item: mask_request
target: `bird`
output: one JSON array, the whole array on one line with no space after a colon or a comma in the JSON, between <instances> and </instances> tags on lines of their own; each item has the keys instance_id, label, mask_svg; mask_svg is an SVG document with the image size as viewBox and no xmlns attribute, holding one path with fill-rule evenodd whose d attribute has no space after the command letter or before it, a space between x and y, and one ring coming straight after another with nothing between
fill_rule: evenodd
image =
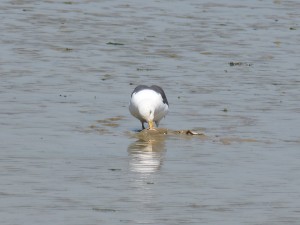
<instances>
[{"instance_id":1,"label":"bird","mask_svg":"<svg viewBox=\"0 0 300 225\"><path fill-rule=\"evenodd\" d=\"M150 86L142 85L138 85L132 92L130 101L129 106L129 110L131 114L139 120L142 124L142 129L145 129L144 122L148 123L148 129L152 130L156 128L154 128L154 122L157 128L161 119L165 117L168 112L169 104L166 96L164 90L160 86L154 85Z\"/></svg>"}]
</instances>

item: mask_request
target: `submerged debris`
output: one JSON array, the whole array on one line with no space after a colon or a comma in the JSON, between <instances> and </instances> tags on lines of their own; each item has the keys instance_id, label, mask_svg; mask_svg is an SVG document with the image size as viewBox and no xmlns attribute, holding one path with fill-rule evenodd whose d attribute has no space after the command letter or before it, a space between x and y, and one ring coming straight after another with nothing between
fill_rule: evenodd
<instances>
[{"instance_id":1,"label":"submerged debris","mask_svg":"<svg viewBox=\"0 0 300 225\"><path fill-rule=\"evenodd\" d=\"M190 130L178 130L176 131L171 131L171 133L179 134L192 135L206 135L202 132L197 132Z\"/></svg>"},{"instance_id":2,"label":"submerged debris","mask_svg":"<svg viewBox=\"0 0 300 225\"><path fill-rule=\"evenodd\" d=\"M254 64L242 62L229 62L228 64L231 66L251 66Z\"/></svg>"},{"instance_id":3,"label":"submerged debris","mask_svg":"<svg viewBox=\"0 0 300 225\"><path fill-rule=\"evenodd\" d=\"M197 136L201 136L201 138L206 138L207 136L202 132L198 132L190 130L171 130L164 128L157 128L150 130L151 129L146 129L142 130L134 135L137 138L141 140L147 141L151 140L155 140L157 141L162 140L169 136L178 135L182 136L180 137Z\"/></svg>"},{"instance_id":4,"label":"submerged debris","mask_svg":"<svg viewBox=\"0 0 300 225\"><path fill-rule=\"evenodd\" d=\"M188 129L185 133L188 135L206 135L203 133L199 133L189 130Z\"/></svg>"},{"instance_id":5,"label":"submerged debris","mask_svg":"<svg viewBox=\"0 0 300 225\"><path fill-rule=\"evenodd\" d=\"M156 69L153 68L137 68L137 71L152 71Z\"/></svg>"},{"instance_id":6,"label":"submerged debris","mask_svg":"<svg viewBox=\"0 0 300 225\"><path fill-rule=\"evenodd\" d=\"M108 42L105 44L110 45L125 45L123 43L113 42Z\"/></svg>"},{"instance_id":7,"label":"submerged debris","mask_svg":"<svg viewBox=\"0 0 300 225\"><path fill-rule=\"evenodd\" d=\"M112 171L121 171L121 169L115 168L112 168L108 170Z\"/></svg>"},{"instance_id":8,"label":"submerged debris","mask_svg":"<svg viewBox=\"0 0 300 225\"><path fill-rule=\"evenodd\" d=\"M107 208L103 208L93 207L92 209L93 211L104 212L108 213L111 212L116 212L116 210L114 209Z\"/></svg>"}]
</instances>

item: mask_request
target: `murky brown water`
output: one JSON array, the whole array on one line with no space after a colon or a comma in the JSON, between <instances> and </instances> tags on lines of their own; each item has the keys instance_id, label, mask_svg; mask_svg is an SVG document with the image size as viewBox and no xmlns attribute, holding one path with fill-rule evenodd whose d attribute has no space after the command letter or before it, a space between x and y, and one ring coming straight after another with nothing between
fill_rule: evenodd
<instances>
[{"instance_id":1,"label":"murky brown water","mask_svg":"<svg viewBox=\"0 0 300 225\"><path fill-rule=\"evenodd\" d=\"M16 0L0 2L0 53L0 129L0 224L7 224L189 224L260 224L299 224L300 218L300 80L299 76L300 66L300 5L299 1L195 1L53 1ZM188 129L204 131L207 138L197 136L167 135L158 140L145 142L137 139L134 134L141 124L129 114L127 106L131 92L136 84L158 84L164 87L170 103L170 112L160 125L173 130Z\"/></svg>"}]
</instances>

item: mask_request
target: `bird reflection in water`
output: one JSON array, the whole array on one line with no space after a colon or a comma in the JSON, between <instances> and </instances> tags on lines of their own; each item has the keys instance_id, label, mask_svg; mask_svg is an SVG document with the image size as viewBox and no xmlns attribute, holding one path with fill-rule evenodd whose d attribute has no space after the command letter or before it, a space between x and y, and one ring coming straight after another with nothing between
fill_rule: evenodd
<instances>
[{"instance_id":1,"label":"bird reflection in water","mask_svg":"<svg viewBox=\"0 0 300 225\"><path fill-rule=\"evenodd\" d=\"M155 139L143 140L139 140L133 143L128 147L128 151L130 158L130 163L129 161L131 171L137 172L141 173L145 175L153 173L159 171L163 163L163 161L165 153L165 138L157 138Z\"/></svg>"},{"instance_id":2,"label":"bird reflection in water","mask_svg":"<svg viewBox=\"0 0 300 225\"><path fill-rule=\"evenodd\" d=\"M166 150L165 145L165 135L161 134L152 136L142 131L138 133L135 137L139 139L128 146L129 164L129 168L132 173L130 186L133 188L134 192L132 195L139 205L137 207L145 211L149 210L150 206L152 211L157 205L158 197L157 193L154 188L156 185L158 180L157 179L159 176L159 172L162 167ZM152 216L148 219L146 214L146 217L143 217L143 224L146 220L150 224L154 223Z\"/></svg>"}]
</instances>

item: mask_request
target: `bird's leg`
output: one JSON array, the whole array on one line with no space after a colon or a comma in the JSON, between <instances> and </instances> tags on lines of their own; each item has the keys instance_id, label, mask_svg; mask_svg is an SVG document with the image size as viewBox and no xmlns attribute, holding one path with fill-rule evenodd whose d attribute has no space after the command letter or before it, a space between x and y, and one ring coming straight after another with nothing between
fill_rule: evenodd
<instances>
[{"instance_id":1,"label":"bird's leg","mask_svg":"<svg viewBox=\"0 0 300 225\"><path fill-rule=\"evenodd\" d=\"M142 123L142 129L145 129L144 124L144 122L140 122Z\"/></svg>"}]
</instances>

